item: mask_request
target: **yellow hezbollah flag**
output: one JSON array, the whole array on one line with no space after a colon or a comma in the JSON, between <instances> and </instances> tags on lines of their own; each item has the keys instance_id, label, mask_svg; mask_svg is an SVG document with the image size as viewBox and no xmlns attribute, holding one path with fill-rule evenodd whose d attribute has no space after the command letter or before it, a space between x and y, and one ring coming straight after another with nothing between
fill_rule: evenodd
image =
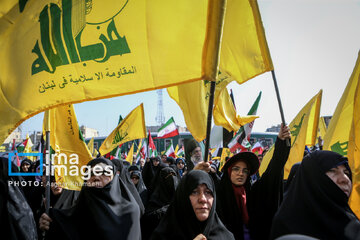
<instances>
[{"instance_id":1,"label":"yellow hezbollah flag","mask_svg":"<svg viewBox=\"0 0 360 240\"><path fill-rule=\"evenodd\" d=\"M127 161L131 164L133 164L134 147L134 143L133 143L127 155L126 160Z\"/></svg>"},{"instance_id":2,"label":"yellow hezbollah flag","mask_svg":"<svg viewBox=\"0 0 360 240\"><path fill-rule=\"evenodd\" d=\"M288 179L287 178L293 165L294 164L302 161L305 148L305 145L310 142L315 141L319 118L321 102L322 94L322 90L320 90L318 94L313 97L302 109L290 124L289 126L291 133L291 142L292 144L289 156L284 168L284 179ZM274 149L274 144L264 156L259 169L259 173L262 175L266 170L273 155ZM311 139L308 138L309 134L313 138ZM315 135L313 134L315 128Z\"/></svg>"},{"instance_id":3,"label":"yellow hezbollah flag","mask_svg":"<svg viewBox=\"0 0 360 240\"><path fill-rule=\"evenodd\" d=\"M146 137L146 129L145 124L143 104L141 104L131 111L120 123L104 141L98 150L102 156L111 151L116 147L121 144L132 140L144 138Z\"/></svg>"},{"instance_id":4,"label":"yellow hezbollah flag","mask_svg":"<svg viewBox=\"0 0 360 240\"><path fill-rule=\"evenodd\" d=\"M333 151L345 156L347 155L348 147L349 136L353 117L354 109L354 101L355 91L359 81L360 73L360 51L355 67L347 85L333 115L324 138L324 142L323 149Z\"/></svg>"},{"instance_id":5,"label":"yellow hezbollah flag","mask_svg":"<svg viewBox=\"0 0 360 240\"><path fill-rule=\"evenodd\" d=\"M354 102L354 110L351 130L350 132L349 141L348 156L349 164L352 170L353 175L352 178L353 187L351 196L349 202L350 206L359 219L360 215L360 204L359 206L360 198L360 82L357 85Z\"/></svg>"},{"instance_id":6,"label":"yellow hezbollah flag","mask_svg":"<svg viewBox=\"0 0 360 240\"><path fill-rule=\"evenodd\" d=\"M93 136L87 145L88 148L93 158L94 156L94 158L97 157L98 153L98 152L94 147L94 138Z\"/></svg>"},{"instance_id":7,"label":"yellow hezbollah flag","mask_svg":"<svg viewBox=\"0 0 360 240\"><path fill-rule=\"evenodd\" d=\"M234 106L228 104L228 92L224 93L227 84L234 80L240 84L260 74L273 69L270 54L267 45L259 11L257 1L249 0L228 0L227 5L221 46L220 59L220 72L217 80L214 101L214 117L215 123L231 131L237 131L241 125L253 121L245 118L245 123L240 117L236 115L235 109L229 110ZM184 84L168 88L169 96L175 100L182 110L187 127L197 141L205 140L206 134L206 125L208 110L209 82L204 81Z\"/></svg>"},{"instance_id":8,"label":"yellow hezbollah flag","mask_svg":"<svg viewBox=\"0 0 360 240\"><path fill-rule=\"evenodd\" d=\"M320 117L318 130L318 134L317 137L321 136L322 138L323 140L326 133L327 129L324 117Z\"/></svg>"},{"instance_id":9,"label":"yellow hezbollah flag","mask_svg":"<svg viewBox=\"0 0 360 240\"><path fill-rule=\"evenodd\" d=\"M215 17L224 10L218 6L219 1L167 0L136 1L122 0L57 0L27 0L24 4L20 13L18 6L11 9L17 10L17 16L10 22L0 21L0 43L0 87L0 143L23 121L38 113L56 106L129 94L172 86L182 83L211 78L214 69L212 60L217 59L219 48L215 41L219 39L214 32L218 32L222 21ZM33 104L28 104L30 98Z\"/></svg>"},{"instance_id":10,"label":"yellow hezbollah flag","mask_svg":"<svg viewBox=\"0 0 360 240\"><path fill-rule=\"evenodd\" d=\"M360 85L359 81L360 73L360 52L359 52L357 61L352 74L330 122L327 132L324 139L324 144L323 148L326 150L331 150L348 157L349 163L353 173L353 182L352 180L353 188L349 202L350 206L357 216L360 217L360 208L359 204L360 198L360 156L359 152L360 140L359 141L360 123L359 113L360 105Z\"/></svg>"},{"instance_id":11,"label":"yellow hezbollah flag","mask_svg":"<svg viewBox=\"0 0 360 240\"><path fill-rule=\"evenodd\" d=\"M72 190L80 190L83 184L83 178L81 167L87 164L92 158L91 154L88 149L84 141L81 133L79 129L73 105L70 104L51 109L48 114L44 116L44 131L46 127L46 123L50 121L50 146L55 151L54 160L56 181L64 188ZM48 121L47 117L49 117L49 121Z\"/></svg>"}]
</instances>

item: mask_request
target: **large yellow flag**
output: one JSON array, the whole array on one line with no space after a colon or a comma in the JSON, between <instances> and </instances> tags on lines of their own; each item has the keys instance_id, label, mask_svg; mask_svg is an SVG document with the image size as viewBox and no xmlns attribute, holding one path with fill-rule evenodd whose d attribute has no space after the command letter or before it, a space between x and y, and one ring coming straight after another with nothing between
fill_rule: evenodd
<instances>
[{"instance_id":1,"label":"large yellow flag","mask_svg":"<svg viewBox=\"0 0 360 240\"><path fill-rule=\"evenodd\" d=\"M137 139L146 138L146 131L144 113L143 104L141 104L131 111L120 123L104 141L99 149L100 155L104 155L112 150L119 145L126 142Z\"/></svg>"},{"instance_id":2,"label":"large yellow flag","mask_svg":"<svg viewBox=\"0 0 360 240\"><path fill-rule=\"evenodd\" d=\"M50 121L50 146L55 152L54 161L56 181L61 184L63 188L74 190L80 190L83 184L83 177L85 177L85 170L81 168L86 165L92 158L91 154L86 145L79 129L73 105L65 105L49 110L48 114L44 117L44 130L46 129L45 124ZM49 121L46 117L49 116Z\"/></svg>"},{"instance_id":3,"label":"large yellow flag","mask_svg":"<svg viewBox=\"0 0 360 240\"><path fill-rule=\"evenodd\" d=\"M324 139L324 150L331 150L348 157L349 163L353 173L353 191L350 198L349 205L359 218L360 216L360 207L359 203L360 199L360 156L359 152L360 140L360 125L359 120L360 110L360 80L359 82L360 74L360 52L359 52L357 61L352 74L341 98L332 117Z\"/></svg>"},{"instance_id":4,"label":"large yellow flag","mask_svg":"<svg viewBox=\"0 0 360 240\"><path fill-rule=\"evenodd\" d=\"M211 78L214 69L212 60L217 59L219 48L217 43L219 38L214 32L219 32L222 21L215 17L225 9L218 6L220 1L212 0L181 0L153 0L149 1L143 0L134 1L124 0L57 0L27 0L19 12L20 7L14 7L10 10L17 10L17 16L10 21L0 21L0 44L0 117L0 144L22 122L33 115L56 106L129 94L172 86L182 83Z\"/></svg>"},{"instance_id":5,"label":"large yellow flag","mask_svg":"<svg viewBox=\"0 0 360 240\"><path fill-rule=\"evenodd\" d=\"M309 145L316 140L316 137L318 126L320 110L322 95L322 90L320 90L318 94L313 97L301 110L290 124L289 126L291 133L291 148L289 156L284 168L284 179L288 179L287 178L290 172L292 166L296 163L302 161L305 149L305 145ZM259 169L259 173L262 174L264 173L273 155L274 149L274 144L264 156Z\"/></svg>"},{"instance_id":6,"label":"large yellow flag","mask_svg":"<svg viewBox=\"0 0 360 240\"><path fill-rule=\"evenodd\" d=\"M251 0L228 0L225 18L221 48L220 57L220 73L217 80L216 85L214 105L214 119L216 124L222 126L230 131L237 131L240 126L252 121L251 119L243 119L237 116L232 104L229 104L229 97L226 88L227 84L234 80L240 84L260 74L273 69L270 54L267 45L259 11L257 1ZM205 140L206 134L206 123L208 112L209 82L204 81L184 84L174 87L168 88L168 93L178 104L182 110L187 127L197 141Z\"/></svg>"},{"instance_id":7,"label":"large yellow flag","mask_svg":"<svg viewBox=\"0 0 360 240\"><path fill-rule=\"evenodd\" d=\"M353 117L354 109L354 100L356 87L359 83L360 71L360 51L355 67L347 85L333 115L328 127L327 132L324 138L324 144L323 149L337 152L342 155L347 156L349 136Z\"/></svg>"},{"instance_id":8,"label":"large yellow flag","mask_svg":"<svg viewBox=\"0 0 360 240\"><path fill-rule=\"evenodd\" d=\"M358 83L355 95L354 104L354 109L352 125L350 133L349 141L348 156L349 164L352 170L353 176L352 175L353 184L353 188L351 196L349 202L350 206L359 219L360 217L360 160L360 83Z\"/></svg>"}]
</instances>

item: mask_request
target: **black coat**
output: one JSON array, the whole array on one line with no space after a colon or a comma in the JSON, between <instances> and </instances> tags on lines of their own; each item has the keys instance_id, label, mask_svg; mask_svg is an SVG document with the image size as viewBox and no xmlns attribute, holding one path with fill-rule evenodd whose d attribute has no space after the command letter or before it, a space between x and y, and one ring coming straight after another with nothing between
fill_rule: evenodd
<instances>
[{"instance_id":1,"label":"black coat","mask_svg":"<svg viewBox=\"0 0 360 240\"><path fill-rule=\"evenodd\" d=\"M250 230L250 235L252 239L268 239L269 234L273 217L278 209L282 199L283 189L283 169L288 157L291 148L287 146L285 140L281 140L278 138L275 143L274 154L266 170L263 174L260 179L256 181L253 185L250 185L250 175L245 184L246 198L249 221L248 229ZM238 206L228 171L228 170L224 165L223 175L217 189L217 195L218 199L217 210L220 218L228 229L234 234L235 239L240 240L244 239L244 233L242 216L241 211Z\"/></svg>"}]
</instances>

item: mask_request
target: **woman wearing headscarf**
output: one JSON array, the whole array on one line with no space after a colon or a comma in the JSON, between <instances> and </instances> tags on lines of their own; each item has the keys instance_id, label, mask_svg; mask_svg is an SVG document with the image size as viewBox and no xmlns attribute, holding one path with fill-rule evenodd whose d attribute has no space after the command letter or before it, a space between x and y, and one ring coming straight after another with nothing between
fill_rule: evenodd
<instances>
[{"instance_id":1,"label":"woman wearing headscarf","mask_svg":"<svg viewBox=\"0 0 360 240\"><path fill-rule=\"evenodd\" d=\"M283 169L289 155L290 147L286 144L285 139L290 137L290 132L288 126L282 126L275 144L274 154L266 170L261 177L261 178L251 185L251 176L257 172L259 167L259 161L256 155L251 152L241 152L236 154L227 161L223 168L223 174L218 185L217 194L218 199L217 210L220 218L229 231L234 234L235 239L239 240L248 239L268 239L270 232L272 219L278 208L282 199L283 177Z\"/></svg>"},{"instance_id":2,"label":"woman wearing headscarf","mask_svg":"<svg viewBox=\"0 0 360 240\"><path fill-rule=\"evenodd\" d=\"M118 174L120 178L132 194L139 206L141 215L143 215L145 211L145 206L144 208L145 203L143 202L141 197L138 191L130 178L130 175L128 170L123 164L124 161L114 158L114 159L110 161L115 165L116 170L116 174Z\"/></svg>"},{"instance_id":3,"label":"woman wearing headscarf","mask_svg":"<svg viewBox=\"0 0 360 240\"><path fill-rule=\"evenodd\" d=\"M179 178L182 178L184 174L185 170L186 172L186 167L185 160L182 158L177 158L176 161L176 167Z\"/></svg>"},{"instance_id":4,"label":"woman wearing headscarf","mask_svg":"<svg viewBox=\"0 0 360 240\"><path fill-rule=\"evenodd\" d=\"M146 211L144 215L141 220L142 234L143 240L149 239L153 231L159 223L161 218L165 215L169 205L174 196L176 188L178 184L178 179L176 173L174 169L170 167L165 167L158 172L158 176L155 176L156 182L154 183L155 189L153 193L150 197L148 203L146 207Z\"/></svg>"},{"instance_id":5,"label":"woman wearing headscarf","mask_svg":"<svg viewBox=\"0 0 360 240\"><path fill-rule=\"evenodd\" d=\"M147 189L143 181L141 171L139 170L135 170L130 173L130 177L136 188L139 194L143 204L145 206L147 205L148 197Z\"/></svg>"},{"instance_id":6,"label":"woman wearing headscarf","mask_svg":"<svg viewBox=\"0 0 360 240\"><path fill-rule=\"evenodd\" d=\"M216 199L215 188L213 180L206 172L199 170L192 170L183 177L176 191L174 199L170 205L166 214L154 232L151 239L154 240L168 239L177 240L189 239L226 240L230 240L234 239L233 235L227 230L217 215L216 210Z\"/></svg>"},{"instance_id":7,"label":"woman wearing headscarf","mask_svg":"<svg viewBox=\"0 0 360 240\"><path fill-rule=\"evenodd\" d=\"M130 192L124 183L115 172L115 168L110 160L102 158L97 158L90 161L88 165L91 169L91 177L82 188L77 202L74 207L65 210L53 209L50 210L50 217L44 214L40 219L43 229L49 229L49 239L120 239L137 240L141 239L140 226L140 210L138 205Z\"/></svg>"},{"instance_id":8,"label":"woman wearing headscarf","mask_svg":"<svg viewBox=\"0 0 360 240\"><path fill-rule=\"evenodd\" d=\"M0 233L1 239L27 239L32 240L37 238L36 224L33 215L33 213L25 198L23 193L21 187L19 187L21 181L21 177L15 176L9 176L8 171L10 167L13 174L18 172L17 168L14 164L8 165L8 158L1 157L0 160L0 221L1 231Z\"/></svg>"},{"instance_id":9,"label":"woman wearing headscarf","mask_svg":"<svg viewBox=\"0 0 360 240\"><path fill-rule=\"evenodd\" d=\"M357 218L350 208L348 202L352 186L352 174L348 164L347 158L337 153L329 151L315 151L304 158L291 184L292 184L280 208L274 218L271 234L271 240L287 234L299 234L322 239L350 239L345 236L345 227L352 221L358 222Z\"/></svg>"}]
</instances>

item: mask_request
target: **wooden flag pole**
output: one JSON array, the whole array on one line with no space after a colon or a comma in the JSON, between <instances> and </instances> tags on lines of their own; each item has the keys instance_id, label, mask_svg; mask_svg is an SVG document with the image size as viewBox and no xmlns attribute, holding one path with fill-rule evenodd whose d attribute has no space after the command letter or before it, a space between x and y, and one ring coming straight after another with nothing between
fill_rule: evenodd
<instances>
[{"instance_id":1,"label":"wooden flag pole","mask_svg":"<svg viewBox=\"0 0 360 240\"><path fill-rule=\"evenodd\" d=\"M286 125L285 118L284 119L284 114L281 101L280 95L278 87L276 78L274 70L271 71L274 84L275 89L278 102L280 112L282 121L283 126L284 125ZM287 146L291 146L290 139L287 138L286 141Z\"/></svg>"},{"instance_id":2,"label":"wooden flag pole","mask_svg":"<svg viewBox=\"0 0 360 240\"><path fill-rule=\"evenodd\" d=\"M204 161L207 162L208 160L209 149L210 139L210 133L211 127L214 96L216 81L218 74L219 62L222 36L224 19L225 18L226 0L220 1L211 1L210 4L209 9L211 9L211 15L212 17L208 24L207 29L217 29L213 31L210 31L209 36L210 41L207 50L210 52L208 56L212 58L206 59L208 62L209 69L204 70L209 73L209 80L211 81L208 111L206 134L205 150ZM216 49L215 51L212 49Z\"/></svg>"}]
</instances>

